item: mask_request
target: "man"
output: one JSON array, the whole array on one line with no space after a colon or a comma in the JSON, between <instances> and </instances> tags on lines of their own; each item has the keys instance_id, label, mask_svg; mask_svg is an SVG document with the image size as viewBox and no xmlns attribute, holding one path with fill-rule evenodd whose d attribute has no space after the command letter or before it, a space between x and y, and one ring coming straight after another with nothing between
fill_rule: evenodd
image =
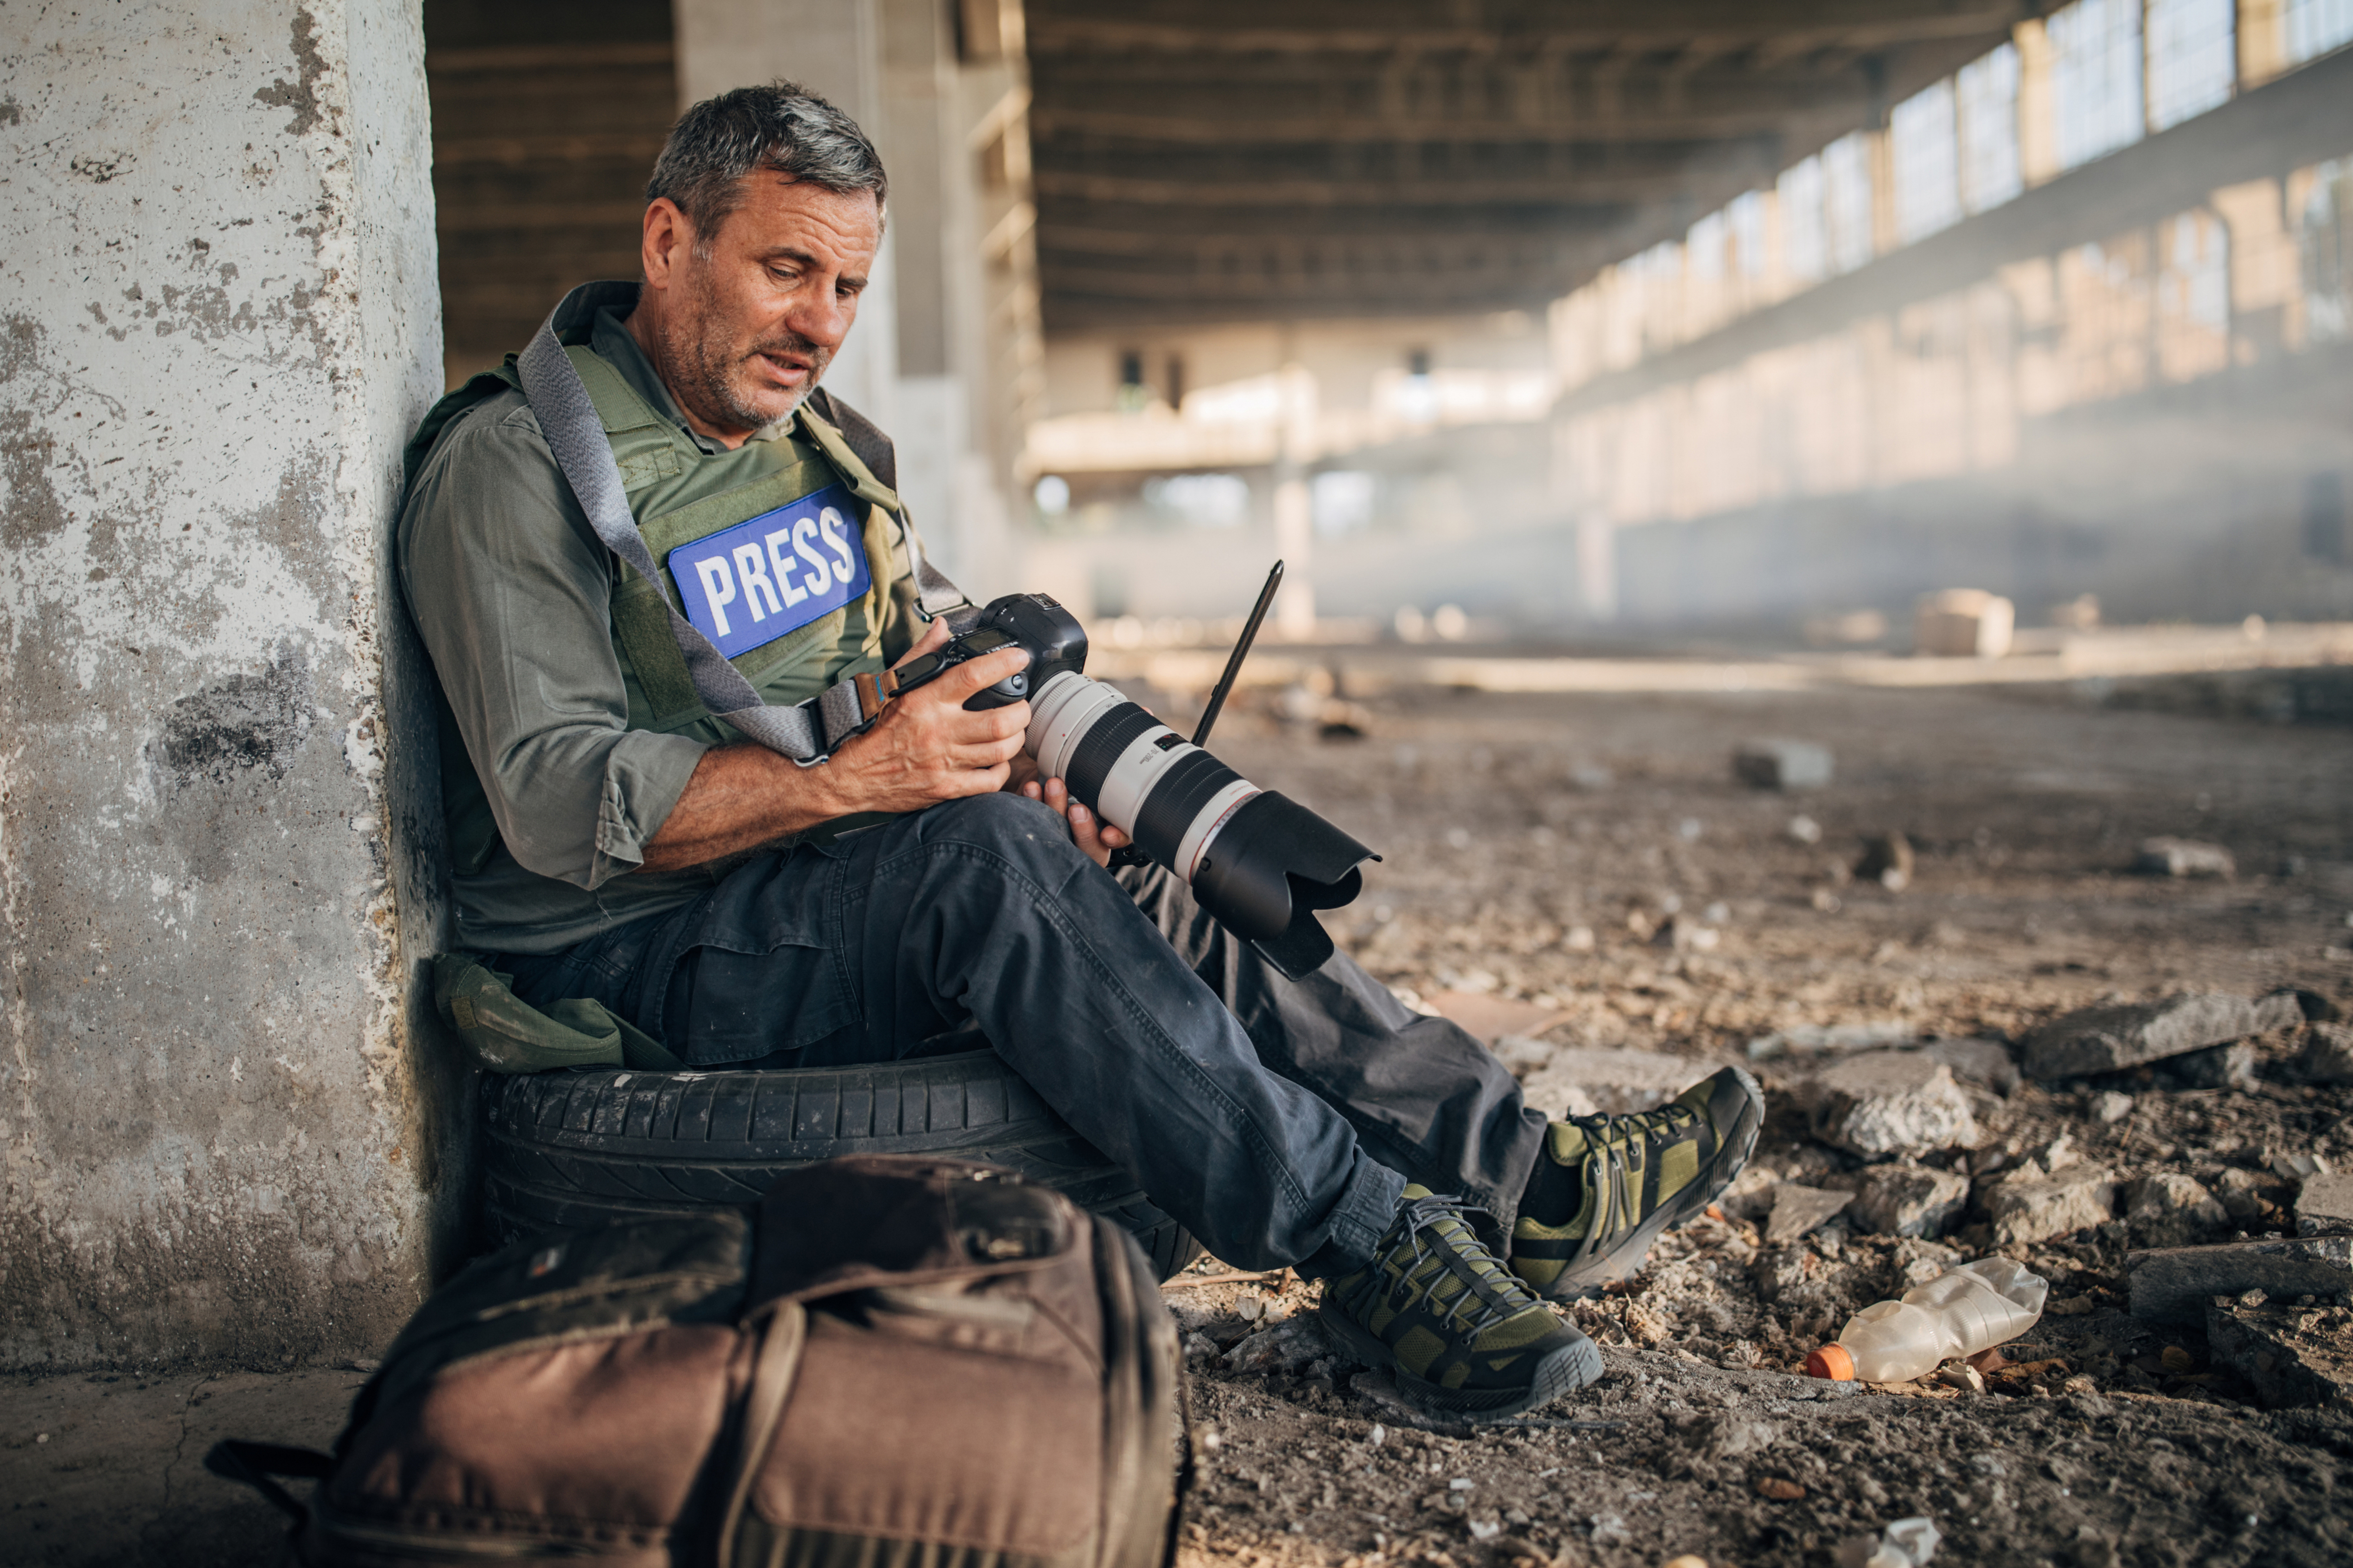
<instances>
[{"instance_id":1,"label":"man","mask_svg":"<svg viewBox=\"0 0 2353 1568\"><path fill-rule=\"evenodd\" d=\"M1433 1407L1490 1415L1530 1409L1599 1374L1596 1349L1547 1305L1637 1265L1656 1234L1708 1203L1747 1157L1761 1111L1754 1082L1730 1068L1649 1116L1546 1122L1493 1057L1452 1024L1412 1014L1343 955L1294 983L1209 920L1165 870L1107 870L1123 837L1024 766L1026 704L970 713L963 700L1022 667L1018 649L986 656L888 703L871 725L810 766L742 739L697 698L669 611L692 600L724 653L770 705L788 705L943 642L879 434L817 388L854 320L881 237L888 185L875 151L846 115L783 82L697 104L676 125L649 183L640 285L591 285L568 296L552 322L594 405L660 583L623 565L592 529L511 365L446 398L418 432L396 544L399 574L448 702L443 760L461 936L533 1006L599 1005L658 1062L806 1067L896 1058L967 1024L1216 1255L1246 1268L1294 1264L1326 1281L1323 1314L1335 1333Z\"/></svg>"}]
</instances>

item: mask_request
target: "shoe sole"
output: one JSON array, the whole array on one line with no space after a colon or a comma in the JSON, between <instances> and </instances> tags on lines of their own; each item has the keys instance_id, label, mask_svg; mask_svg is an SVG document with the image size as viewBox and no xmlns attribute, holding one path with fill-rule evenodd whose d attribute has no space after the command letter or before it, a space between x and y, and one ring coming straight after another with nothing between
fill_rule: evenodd
<instances>
[{"instance_id":1,"label":"shoe sole","mask_svg":"<svg viewBox=\"0 0 2353 1568\"><path fill-rule=\"evenodd\" d=\"M1725 1164L1722 1176L1711 1187L1694 1187L1662 1207L1615 1247L1567 1269L1544 1287L1530 1286L1547 1300L1567 1301L1596 1293L1609 1281L1636 1273L1647 1260L1649 1250L1661 1234L1702 1212L1718 1197L1746 1165L1762 1130L1763 1099L1760 1086L1746 1069L1736 1066L1732 1068L1751 1097L1729 1142L1736 1147L1736 1156Z\"/></svg>"},{"instance_id":2,"label":"shoe sole","mask_svg":"<svg viewBox=\"0 0 2353 1568\"><path fill-rule=\"evenodd\" d=\"M1599 1380L1604 1370L1599 1346L1582 1335L1539 1362L1526 1390L1453 1390L1414 1375L1397 1363L1393 1348L1333 1307L1318 1307L1318 1319L1324 1329L1365 1364L1390 1369L1401 1397L1409 1404L1431 1412L1489 1418L1513 1416L1538 1409L1562 1395Z\"/></svg>"}]
</instances>

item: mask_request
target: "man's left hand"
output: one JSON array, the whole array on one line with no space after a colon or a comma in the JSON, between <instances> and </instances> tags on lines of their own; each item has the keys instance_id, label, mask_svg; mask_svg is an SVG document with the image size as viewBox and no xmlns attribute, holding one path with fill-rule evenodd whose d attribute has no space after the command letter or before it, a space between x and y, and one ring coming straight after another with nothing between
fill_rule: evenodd
<instances>
[{"instance_id":1,"label":"man's left hand","mask_svg":"<svg viewBox=\"0 0 2353 1568\"><path fill-rule=\"evenodd\" d=\"M1066 819L1076 845L1099 865L1107 867L1113 852L1130 844L1129 836L1112 824L1102 821L1087 806L1071 798L1065 782L1058 777L1042 781L1032 778L1019 784L1020 792L1030 800L1039 800Z\"/></svg>"}]
</instances>

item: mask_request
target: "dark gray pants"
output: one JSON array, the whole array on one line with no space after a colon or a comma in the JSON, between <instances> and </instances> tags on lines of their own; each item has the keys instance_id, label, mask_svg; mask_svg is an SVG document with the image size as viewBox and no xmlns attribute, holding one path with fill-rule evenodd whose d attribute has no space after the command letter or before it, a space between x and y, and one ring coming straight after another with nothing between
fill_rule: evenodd
<instances>
[{"instance_id":1,"label":"dark gray pants","mask_svg":"<svg viewBox=\"0 0 2353 1568\"><path fill-rule=\"evenodd\" d=\"M818 847L754 857L694 905L610 931L554 955L500 957L526 1002L591 996L631 1019L691 1063L817 1067L893 1059L919 1053L944 1033L969 1024L1077 1130L1134 1175L1145 1193L1224 1260L1252 1268L1299 1263L1316 1274L1344 1271L1366 1261L1409 1180L1489 1208L1508 1229L1546 1126L1494 1057L1454 1024L1414 1014L1343 954L1302 981L1290 980L1200 911L1185 886L1158 867L1108 875L1078 850L1053 813L1016 795L953 802Z\"/></svg>"}]
</instances>

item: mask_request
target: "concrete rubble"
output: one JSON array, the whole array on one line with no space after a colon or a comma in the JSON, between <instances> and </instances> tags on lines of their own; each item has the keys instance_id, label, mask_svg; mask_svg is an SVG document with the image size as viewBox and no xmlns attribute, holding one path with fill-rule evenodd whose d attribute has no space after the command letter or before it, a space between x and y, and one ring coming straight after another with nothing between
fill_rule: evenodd
<instances>
[{"instance_id":1,"label":"concrete rubble","mask_svg":"<svg viewBox=\"0 0 2353 1568\"><path fill-rule=\"evenodd\" d=\"M1767 1242L1777 1245L1796 1240L1839 1215L1852 1201L1853 1194L1785 1183L1773 1189L1769 1214L1765 1229Z\"/></svg>"},{"instance_id":2,"label":"concrete rubble","mask_svg":"<svg viewBox=\"0 0 2353 1568\"><path fill-rule=\"evenodd\" d=\"M2212 992L2182 994L2150 1003L2106 1005L2076 1010L2031 1032L2024 1040L2022 1068L2028 1077L2050 1080L2118 1070L2241 1039L2257 1032L2254 1005L2244 996Z\"/></svg>"},{"instance_id":3,"label":"concrete rubble","mask_svg":"<svg viewBox=\"0 0 2353 1568\"><path fill-rule=\"evenodd\" d=\"M2220 845L2170 837L2156 837L2140 842L2133 868L2138 874L2179 878L2232 878L2235 874L2235 862L2230 851Z\"/></svg>"},{"instance_id":4,"label":"concrete rubble","mask_svg":"<svg viewBox=\"0 0 2353 1568\"><path fill-rule=\"evenodd\" d=\"M2326 1022L2316 1022L2306 1026L2296 1062L2297 1074L2310 1083L2331 1085L2353 1084L2353 1026Z\"/></svg>"},{"instance_id":5,"label":"concrete rubble","mask_svg":"<svg viewBox=\"0 0 2353 1568\"><path fill-rule=\"evenodd\" d=\"M1746 740L1737 746L1732 759L1733 773L1742 782L1757 788L1788 792L1823 788L1831 784L1833 774L1833 759L1829 748L1808 742L1778 738Z\"/></svg>"},{"instance_id":6,"label":"concrete rubble","mask_svg":"<svg viewBox=\"0 0 2353 1568\"><path fill-rule=\"evenodd\" d=\"M2222 1205L2204 1184L2182 1173L2161 1173L2134 1183L2126 1192L2125 1215L2134 1237L2145 1247L2162 1247L2186 1246L2226 1226L2231 1220Z\"/></svg>"},{"instance_id":7,"label":"concrete rubble","mask_svg":"<svg viewBox=\"0 0 2353 1568\"><path fill-rule=\"evenodd\" d=\"M2299 1236L2309 1236L2353 1231L2353 1171L2318 1173L2304 1180L2295 1201L2295 1211Z\"/></svg>"},{"instance_id":8,"label":"concrete rubble","mask_svg":"<svg viewBox=\"0 0 2353 1568\"><path fill-rule=\"evenodd\" d=\"M2257 1289L2236 1296L2216 1296L2208 1300L2205 1323L2211 1358L2245 1380L2265 1408L2317 1408L2353 1412L2353 1311L2340 1300L2324 1305L2308 1297L2281 1300Z\"/></svg>"},{"instance_id":9,"label":"concrete rubble","mask_svg":"<svg viewBox=\"0 0 2353 1568\"><path fill-rule=\"evenodd\" d=\"M1815 1073L1806 1088L1814 1135L1823 1142L1870 1160L1976 1144L1980 1136L1968 1097L1955 1081L1951 1068L1925 1051L1872 1051L1836 1061Z\"/></svg>"},{"instance_id":10,"label":"concrete rubble","mask_svg":"<svg viewBox=\"0 0 2353 1568\"><path fill-rule=\"evenodd\" d=\"M2217 1296L2237 1297L2252 1289L2291 1300L2306 1295L2336 1299L2353 1289L2353 1236L2271 1239L2129 1252L2123 1268L2132 1316L2155 1322L2195 1324L2202 1321L2208 1299Z\"/></svg>"},{"instance_id":11,"label":"concrete rubble","mask_svg":"<svg viewBox=\"0 0 2353 1568\"><path fill-rule=\"evenodd\" d=\"M1931 1238L1946 1234L1968 1205L1972 1184L1961 1173L1906 1163L1873 1167L1862 1175L1851 1214L1862 1228L1873 1234Z\"/></svg>"},{"instance_id":12,"label":"concrete rubble","mask_svg":"<svg viewBox=\"0 0 2353 1568\"><path fill-rule=\"evenodd\" d=\"M1957 1079L2006 1097L2020 1084L2021 1077L2013 1052L2005 1042L1978 1037L1933 1039L1921 1047L1926 1054L1948 1067Z\"/></svg>"},{"instance_id":13,"label":"concrete rubble","mask_svg":"<svg viewBox=\"0 0 2353 1568\"><path fill-rule=\"evenodd\" d=\"M2246 1040L2239 1040L2190 1052L2166 1060L2163 1065L2166 1075L2175 1086L2190 1089L2246 1088L2256 1082L2257 1057L2253 1046Z\"/></svg>"},{"instance_id":14,"label":"concrete rubble","mask_svg":"<svg viewBox=\"0 0 2353 1568\"><path fill-rule=\"evenodd\" d=\"M2116 1179L2113 1172L2104 1165L2078 1164L2048 1173L2031 1165L2001 1176L1986 1194L1985 1203L1997 1245L2042 1241L2100 1226L2115 1216Z\"/></svg>"}]
</instances>

